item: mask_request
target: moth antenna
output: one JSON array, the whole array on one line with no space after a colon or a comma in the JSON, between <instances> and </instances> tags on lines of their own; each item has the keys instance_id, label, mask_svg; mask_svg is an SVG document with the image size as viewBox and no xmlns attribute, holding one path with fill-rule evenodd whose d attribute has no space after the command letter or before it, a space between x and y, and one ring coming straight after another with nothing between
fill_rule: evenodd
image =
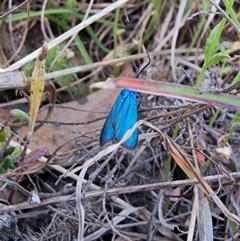
<instances>
[{"instance_id":1,"label":"moth antenna","mask_svg":"<svg viewBox=\"0 0 240 241\"><path fill-rule=\"evenodd\" d=\"M151 61L149 54L149 53L150 52L146 51L148 58L148 63L141 69L137 72L136 77L137 78L138 78L140 74L145 70L143 69L147 69L145 68L150 65Z\"/></svg>"}]
</instances>

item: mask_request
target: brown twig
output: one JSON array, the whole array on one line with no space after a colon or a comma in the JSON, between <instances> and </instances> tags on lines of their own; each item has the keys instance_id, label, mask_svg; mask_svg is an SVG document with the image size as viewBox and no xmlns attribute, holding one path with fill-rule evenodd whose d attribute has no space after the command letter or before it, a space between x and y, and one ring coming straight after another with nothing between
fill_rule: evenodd
<instances>
[{"instance_id":1,"label":"brown twig","mask_svg":"<svg viewBox=\"0 0 240 241\"><path fill-rule=\"evenodd\" d=\"M165 182L150 184L133 186L117 188L113 188L106 191L106 196L110 196L129 193L149 191L150 190L157 190L169 188L180 187L199 184L199 181L196 179L187 179L189 180L184 180L168 182ZM63 203L61 202L75 200L75 197L71 195L66 195L68 196L64 196L49 198L43 201L39 204L34 203L29 205L29 202L25 202L18 204L6 206L0 209L0 213L3 213L11 211L16 211L34 208L47 205L54 204ZM232 183L226 175L212 175L214 176L203 177L204 180L209 183L221 181L223 185L228 185L232 184ZM91 191L85 194L84 199L97 198L104 196L104 191L100 190L98 191ZM232 178L234 179L236 183L240 180L240 172L231 173Z\"/></svg>"}]
</instances>

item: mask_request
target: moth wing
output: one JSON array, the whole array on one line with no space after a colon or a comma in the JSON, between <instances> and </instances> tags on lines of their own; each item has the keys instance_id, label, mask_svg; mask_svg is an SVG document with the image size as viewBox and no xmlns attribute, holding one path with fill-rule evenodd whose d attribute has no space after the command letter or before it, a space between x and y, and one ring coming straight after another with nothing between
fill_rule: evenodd
<instances>
[{"instance_id":1,"label":"moth wing","mask_svg":"<svg viewBox=\"0 0 240 241\"><path fill-rule=\"evenodd\" d=\"M127 130L131 129L136 122L138 121L137 110L137 102L136 93L132 91L128 90L125 90L124 95L125 96L124 101L118 114L114 124L115 136L116 141L120 141L123 137ZM138 130L136 129L133 133L129 139L122 144L125 148L132 149L136 148L138 141Z\"/></svg>"},{"instance_id":2,"label":"moth wing","mask_svg":"<svg viewBox=\"0 0 240 241\"><path fill-rule=\"evenodd\" d=\"M116 119L118 114L119 114L119 110L120 110L123 104L124 100L121 95L121 92L113 105L109 114L107 118L101 131L100 138L100 144L101 146L105 145L105 144L113 139L114 139L114 123Z\"/></svg>"}]
</instances>

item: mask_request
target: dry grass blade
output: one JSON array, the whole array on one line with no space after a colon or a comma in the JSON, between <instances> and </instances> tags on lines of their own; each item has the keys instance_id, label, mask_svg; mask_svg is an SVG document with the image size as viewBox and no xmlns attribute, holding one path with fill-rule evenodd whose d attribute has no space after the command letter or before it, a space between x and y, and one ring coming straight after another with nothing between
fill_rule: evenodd
<instances>
[{"instance_id":1,"label":"dry grass blade","mask_svg":"<svg viewBox=\"0 0 240 241\"><path fill-rule=\"evenodd\" d=\"M82 185L84 182L84 177L86 173L88 166L81 171L81 172L77 181L76 192L76 202L78 213L79 220L78 227L78 241L79 241L83 240L84 234L84 230L85 212L82 203L82 199L81 195L82 191Z\"/></svg>"},{"instance_id":2,"label":"dry grass blade","mask_svg":"<svg viewBox=\"0 0 240 241\"><path fill-rule=\"evenodd\" d=\"M186 0L182 0L180 4L178 13L176 19L175 25L174 27L174 31L172 39L171 50L171 63L173 78L176 79L175 62L175 51L177 39L178 34L180 29L181 21L182 17L188 1ZM185 20L186 22L186 17Z\"/></svg>"},{"instance_id":3,"label":"dry grass blade","mask_svg":"<svg viewBox=\"0 0 240 241\"><path fill-rule=\"evenodd\" d=\"M195 215L194 219L198 218L197 219L197 224L199 239L205 241L213 241L213 226L212 222L211 213L207 197L204 195L203 191L196 186L194 188L194 196L193 211ZM202 156L197 152L199 151L194 151L194 146L193 135L191 125L189 119L188 120L188 131L191 137L190 144L191 142L191 147L193 148L192 155L193 153L194 164L196 171L200 173L199 162L198 160L202 160ZM188 240L192 240L193 239L194 231L195 230L193 227L191 234L192 232L192 236L190 239L188 234ZM189 228L189 232L190 234L190 230ZM193 215L190 216L193 217Z\"/></svg>"},{"instance_id":4,"label":"dry grass blade","mask_svg":"<svg viewBox=\"0 0 240 241\"><path fill-rule=\"evenodd\" d=\"M158 133L162 139L167 149L172 156L176 162L187 175L188 177L193 178L195 178L194 177L198 179L200 183L200 187L206 195L214 201L214 202L227 218L240 225L240 218L234 214L229 211L228 209L217 196L210 186L208 184L203 178L190 161L186 155L177 144L172 141L170 137L168 137L165 135L154 126L150 123L144 120L143 124L153 129L158 132Z\"/></svg>"},{"instance_id":5,"label":"dry grass blade","mask_svg":"<svg viewBox=\"0 0 240 241\"><path fill-rule=\"evenodd\" d=\"M160 190L158 196L158 215L159 221L160 221L162 225L171 230L174 230L175 228L179 229L178 226L179 225L173 225L166 222L164 218L163 210L163 206L164 192L163 190Z\"/></svg>"},{"instance_id":6,"label":"dry grass blade","mask_svg":"<svg viewBox=\"0 0 240 241\"><path fill-rule=\"evenodd\" d=\"M194 192L195 196L194 194L193 206L192 208L190 221L189 226L188 232L187 241L192 241L194 236L194 232L196 224L197 211L198 201L198 191L197 187L194 187Z\"/></svg>"},{"instance_id":7,"label":"dry grass blade","mask_svg":"<svg viewBox=\"0 0 240 241\"><path fill-rule=\"evenodd\" d=\"M212 241L213 239L213 228L211 212L210 210L209 203L206 196L205 196L201 190L199 190L197 203L198 201L197 210L198 229L199 235L199 240L208 241Z\"/></svg>"},{"instance_id":8,"label":"dry grass blade","mask_svg":"<svg viewBox=\"0 0 240 241\"><path fill-rule=\"evenodd\" d=\"M30 106L30 117L32 121L32 125L33 127L34 128L37 117L44 89L45 85L45 74L46 76L45 69L45 64L48 48L47 50L47 45L46 41L43 45L35 64L35 67L32 74L31 87L30 92L31 90L30 101L31 101ZM32 133L34 129L31 130Z\"/></svg>"}]
</instances>

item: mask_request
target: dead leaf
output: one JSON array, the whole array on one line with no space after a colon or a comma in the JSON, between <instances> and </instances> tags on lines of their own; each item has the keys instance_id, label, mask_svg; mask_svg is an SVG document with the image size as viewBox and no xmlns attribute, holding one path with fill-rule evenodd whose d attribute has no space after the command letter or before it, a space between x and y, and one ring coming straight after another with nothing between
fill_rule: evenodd
<instances>
[{"instance_id":1,"label":"dead leaf","mask_svg":"<svg viewBox=\"0 0 240 241\"><path fill-rule=\"evenodd\" d=\"M226 147L222 147L216 148L216 152L218 153L228 160L229 160L229 159L231 156L232 151L230 146L224 146Z\"/></svg>"},{"instance_id":2,"label":"dead leaf","mask_svg":"<svg viewBox=\"0 0 240 241\"><path fill-rule=\"evenodd\" d=\"M77 101L73 101L62 105L63 106L73 108L87 110L91 112L78 111L70 109L55 108L49 120L55 121L68 122L85 122L106 115L111 108L120 91L104 90L100 90L91 94L84 98L82 98ZM64 125L58 126L51 124L45 124L38 130L33 134L33 138L29 146L30 149L35 149L39 147L47 145L52 152L59 146L73 138L77 136L73 132L81 132L81 133L90 131L96 128L100 128L103 126L104 120L102 120L86 125L68 125L70 126ZM0 123L4 123L2 121L9 112L8 110L2 110L3 112L0 109L0 114L3 118L2 119L0 115ZM23 137L27 134L27 129L23 127L19 131L20 136ZM41 111L38 116L38 119L42 119L46 116L47 110ZM73 147L75 143L71 143L65 147L65 150ZM84 140L85 139L81 139L81 140L84 144ZM90 141L87 138L85 141Z\"/></svg>"},{"instance_id":3,"label":"dead leaf","mask_svg":"<svg viewBox=\"0 0 240 241\"><path fill-rule=\"evenodd\" d=\"M199 166L199 167L203 167L205 164L205 157L202 153L201 150L202 152L203 147L201 143L198 143L197 146L197 150L196 148L195 152Z\"/></svg>"}]
</instances>

